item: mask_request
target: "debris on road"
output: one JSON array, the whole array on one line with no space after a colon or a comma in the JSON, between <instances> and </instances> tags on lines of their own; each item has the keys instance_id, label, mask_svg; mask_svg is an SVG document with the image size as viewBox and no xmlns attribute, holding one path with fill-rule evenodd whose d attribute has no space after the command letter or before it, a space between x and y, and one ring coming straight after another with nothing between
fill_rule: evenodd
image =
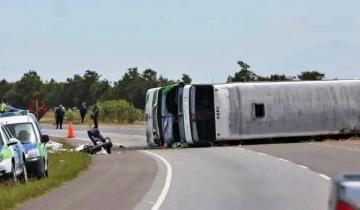
<instances>
[{"instance_id":1,"label":"debris on road","mask_svg":"<svg viewBox=\"0 0 360 210\"><path fill-rule=\"evenodd\" d=\"M173 148L184 148L188 147L188 144L183 142L175 142L170 146Z\"/></svg>"},{"instance_id":2,"label":"debris on road","mask_svg":"<svg viewBox=\"0 0 360 210\"><path fill-rule=\"evenodd\" d=\"M67 151L67 149L63 149L63 144L57 142L51 141L49 141L46 145L46 147L50 149L49 151L50 153L63 151Z\"/></svg>"},{"instance_id":3,"label":"debris on road","mask_svg":"<svg viewBox=\"0 0 360 210\"><path fill-rule=\"evenodd\" d=\"M105 148L109 147L105 144L100 144L95 146L87 145L89 144L81 145L77 146L79 147L74 148L74 151L77 152L85 152L91 154L103 154L101 155L107 154L111 154L111 149L109 153Z\"/></svg>"}]
</instances>

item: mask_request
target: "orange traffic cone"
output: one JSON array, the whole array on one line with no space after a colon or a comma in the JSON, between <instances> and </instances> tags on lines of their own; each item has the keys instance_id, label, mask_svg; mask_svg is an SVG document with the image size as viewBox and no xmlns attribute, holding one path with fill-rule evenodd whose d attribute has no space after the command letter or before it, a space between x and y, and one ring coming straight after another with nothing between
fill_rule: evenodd
<instances>
[{"instance_id":1,"label":"orange traffic cone","mask_svg":"<svg viewBox=\"0 0 360 210\"><path fill-rule=\"evenodd\" d=\"M74 138L75 137L71 122L69 123L68 134L68 138Z\"/></svg>"}]
</instances>

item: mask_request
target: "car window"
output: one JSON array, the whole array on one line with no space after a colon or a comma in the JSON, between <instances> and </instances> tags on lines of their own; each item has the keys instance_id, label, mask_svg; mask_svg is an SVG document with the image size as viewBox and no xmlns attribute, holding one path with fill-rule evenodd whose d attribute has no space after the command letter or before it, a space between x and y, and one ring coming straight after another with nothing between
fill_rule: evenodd
<instances>
[{"instance_id":1,"label":"car window","mask_svg":"<svg viewBox=\"0 0 360 210\"><path fill-rule=\"evenodd\" d=\"M3 127L4 131L8 137L9 139L14 138L13 136L6 126Z\"/></svg>"},{"instance_id":2,"label":"car window","mask_svg":"<svg viewBox=\"0 0 360 210\"><path fill-rule=\"evenodd\" d=\"M10 131L17 139L21 141L22 144L33 143L38 143L38 139L35 133L33 125L30 123L19 123L17 124L8 124L6 125Z\"/></svg>"},{"instance_id":3,"label":"car window","mask_svg":"<svg viewBox=\"0 0 360 210\"><path fill-rule=\"evenodd\" d=\"M5 142L9 142L9 138L7 134L6 133L5 129L2 127L1 128L3 135L3 137L5 141Z\"/></svg>"}]
</instances>

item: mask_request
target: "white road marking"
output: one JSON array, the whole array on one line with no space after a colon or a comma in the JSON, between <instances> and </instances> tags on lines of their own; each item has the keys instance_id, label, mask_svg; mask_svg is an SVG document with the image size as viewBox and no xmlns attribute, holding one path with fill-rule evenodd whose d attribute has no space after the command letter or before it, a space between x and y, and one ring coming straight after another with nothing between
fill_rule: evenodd
<instances>
[{"instance_id":1,"label":"white road marking","mask_svg":"<svg viewBox=\"0 0 360 210\"><path fill-rule=\"evenodd\" d=\"M319 173L319 177L320 176L325 179L327 180L331 180L331 178L326 175Z\"/></svg>"},{"instance_id":2,"label":"white road marking","mask_svg":"<svg viewBox=\"0 0 360 210\"><path fill-rule=\"evenodd\" d=\"M309 144L321 146L331 147L335 148L339 148L349 150L360 152L360 149L356 148L349 147L337 145L332 145L325 143L322 144L318 143L309 143Z\"/></svg>"},{"instance_id":3,"label":"white road marking","mask_svg":"<svg viewBox=\"0 0 360 210\"><path fill-rule=\"evenodd\" d=\"M281 158L278 159L284 162L291 162L289 160Z\"/></svg>"},{"instance_id":4,"label":"white road marking","mask_svg":"<svg viewBox=\"0 0 360 210\"><path fill-rule=\"evenodd\" d=\"M306 169L318 174L320 176L325 179L330 181L331 179L330 177L324 174L318 173L317 172L310 169L309 168L309 167L302 165L296 163L286 159L282 158L278 158L280 161L293 163L294 164L304 169ZM276 156L272 156L265 153L260 152L256 152L260 155L265 156L277 157ZM247 149L242 148L238 148L238 149L245 150ZM327 145L330 147L333 145ZM349 149L350 148L344 147L345 148ZM314 143L309 143L312 144L316 144ZM334 147L336 147L335 145Z\"/></svg>"},{"instance_id":5,"label":"white road marking","mask_svg":"<svg viewBox=\"0 0 360 210\"><path fill-rule=\"evenodd\" d=\"M165 159L159 155L155 153L147 151L142 151L161 160L165 165L167 169L167 173L164 186L157 200L151 210L158 210L161 206L165 199L169 190L172 178L172 168L169 162Z\"/></svg>"},{"instance_id":6,"label":"white road marking","mask_svg":"<svg viewBox=\"0 0 360 210\"><path fill-rule=\"evenodd\" d=\"M298 166L305 169L310 169L308 167L303 165L297 164Z\"/></svg>"}]
</instances>

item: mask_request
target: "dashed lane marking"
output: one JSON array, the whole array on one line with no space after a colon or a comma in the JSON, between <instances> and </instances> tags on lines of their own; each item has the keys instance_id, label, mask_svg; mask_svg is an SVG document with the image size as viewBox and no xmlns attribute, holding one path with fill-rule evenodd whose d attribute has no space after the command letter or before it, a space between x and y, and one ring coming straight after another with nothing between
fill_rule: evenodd
<instances>
[{"instance_id":1,"label":"dashed lane marking","mask_svg":"<svg viewBox=\"0 0 360 210\"><path fill-rule=\"evenodd\" d=\"M281 161L286 162L292 163L300 167L301 168L306 169L315 173L318 174L318 175L326 180L330 181L331 179L330 177L324 174L320 173L317 172L310 169L309 167L295 163L289 160L282 158L281 158L274 156L264 153L260 152L256 152L252 150L250 150L243 148L239 148L237 149L244 150L252 151L262 156L270 156L276 158Z\"/></svg>"},{"instance_id":2,"label":"dashed lane marking","mask_svg":"<svg viewBox=\"0 0 360 210\"><path fill-rule=\"evenodd\" d=\"M308 143L310 144L320 146L330 147L335 148L339 148L348 150L360 152L360 149L356 148L346 147L347 146L332 145L325 143L322 144L318 143Z\"/></svg>"}]
</instances>

